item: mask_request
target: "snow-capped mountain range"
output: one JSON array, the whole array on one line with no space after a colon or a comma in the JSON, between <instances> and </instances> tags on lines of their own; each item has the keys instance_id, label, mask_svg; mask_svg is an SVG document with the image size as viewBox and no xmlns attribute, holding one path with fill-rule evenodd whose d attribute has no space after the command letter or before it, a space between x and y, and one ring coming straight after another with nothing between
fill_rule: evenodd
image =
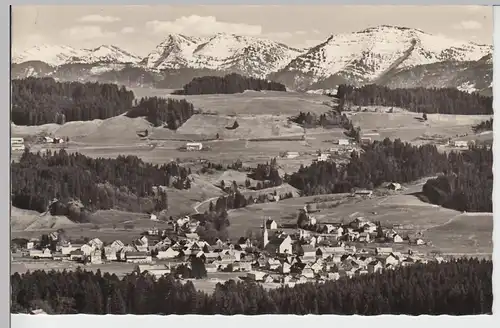
<instances>
[{"instance_id":1,"label":"snow-capped mountain range","mask_svg":"<svg viewBox=\"0 0 500 328\"><path fill-rule=\"evenodd\" d=\"M129 63L133 64L139 62L142 58L112 45L102 45L93 49L76 49L68 46L60 45L49 46L47 45L43 45L33 47L18 54L13 54L12 59L12 63L20 63L32 61L39 61L44 62L52 66L57 66L65 64L80 63L86 64L107 63L122 64Z\"/></svg>"},{"instance_id":2,"label":"snow-capped mountain range","mask_svg":"<svg viewBox=\"0 0 500 328\"><path fill-rule=\"evenodd\" d=\"M263 77L286 66L291 60L301 54L304 50L295 49L274 41L245 36L220 33L208 38L195 38L177 34L168 36L166 40L157 46L142 62L149 69L174 69L185 68L219 70L240 72L250 76Z\"/></svg>"},{"instance_id":3,"label":"snow-capped mountain range","mask_svg":"<svg viewBox=\"0 0 500 328\"><path fill-rule=\"evenodd\" d=\"M196 76L196 71L225 73L234 72L253 77L273 79L295 89L327 88L340 83L362 84L367 83L389 84L390 77L401 71L407 71L417 67L446 62L475 62L491 54L493 50L492 45L482 45L471 42L453 40L442 36L429 34L417 29L383 25L352 33L333 35L323 42L308 49L296 49L275 41L252 37L229 34L219 34L204 38L193 37L177 34L170 35L144 58L134 55L115 46L104 45L97 48L80 50L65 46L38 46L12 56L12 62L25 68L19 75L34 74L40 70L26 69L27 62L43 62L54 68L54 73L63 66L74 65L86 65L93 66L87 77L95 76L107 71L120 71L123 66L118 69L116 65L125 65L151 75L167 72L181 71ZM470 86L477 82L471 81L460 81ZM491 61L484 65L492 67Z\"/></svg>"}]
</instances>

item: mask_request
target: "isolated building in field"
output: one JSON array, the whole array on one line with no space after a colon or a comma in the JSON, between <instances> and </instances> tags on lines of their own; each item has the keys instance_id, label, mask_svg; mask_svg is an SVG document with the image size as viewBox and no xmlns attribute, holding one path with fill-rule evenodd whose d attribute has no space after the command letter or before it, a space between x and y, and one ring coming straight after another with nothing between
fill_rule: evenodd
<instances>
[{"instance_id":1,"label":"isolated building in field","mask_svg":"<svg viewBox=\"0 0 500 328\"><path fill-rule=\"evenodd\" d=\"M170 274L171 270L170 266L166 265L137 265L135 269L135 271L139 273L139 274L148 273L158 278L166 274Z\"/></svg>"},{"instance_id":2,"label":"isolated building in field","mask_svg":"<svg viewBox=\"0 0 500 328\"><path fill-rule=\"evenodd\" d=\"M186 150L191 151L198 151L202 150L203 146L202 143L196 142L192 142L194 143L187 143L186 146Z\"/></svg>"},{"instance_id":3,"label":"isolated building in field","mask_svg":"<svg viewBox=\"0 0 500 328\"><path fill-rule=\"evenodd\" d=\"M463 148L468 148L468 146L469 146L467 141L456 140L458 141L454 141L454 147Z\"/></svg>"},{"instance_id":4,"label":"isolated building in field","mask_svg":"<svg viewBox=\"0 0 500 328\"><path fill-rule=\"evenodd\" d=\"M54 138L48 136L44 136L46 137L43 137L43 141L46 143L54 143Z\"/></svg>"},{"instance_id":5,"label":"isolated building in field","mask_svg":"<svg viewBox=\"0 0 500 328\"><path fill-rule=\"evenodd\" d=\"M321 162L327 161L330 157L330 155L325 153L320 154L317 158L316 161Z\"/></svg>"},{"instance_id":6,"label":"isolated building in field","mask_svg":"<svg viewBox=\"0 0 500 328\"><path fill-rule=\"evenodd\" d=\"M338 143L339 146L346 146L350 144L350 143L349 139L338 139L337 143Z\"/></svg>"},{"instance_id":7,"label":"isolated building in field","mask_svg":"<svg viewBox=\"0 0 500 328\"><path fill-rule=\"evenodd\" d=\"M396 190L401 190L402 187L401 186L399 183L392 182L388 184L387 188L393 190L398 191Z\"/></svg>"},{"instance_id":8,"label":"isolated building in field","mask_svg":"<svg viewBox=\"0 0 500 328\"><path fill-rule=\"evenodd\" d=\"M299 152L291 151L289 151L285 153L285 157L289 159L291 159L299 157Z\"/></svg>"},{"instance_id":9,"label":"isolated building in field","mask_svg":"<svg viewBox=\"0 0 500 328\"><path fill-rule=\"evenodd\" d=\"M366 196L371 197L373 195L373 191L371 190L356 190L354 194L360 196Z\"/></svg>"}]
</instances>

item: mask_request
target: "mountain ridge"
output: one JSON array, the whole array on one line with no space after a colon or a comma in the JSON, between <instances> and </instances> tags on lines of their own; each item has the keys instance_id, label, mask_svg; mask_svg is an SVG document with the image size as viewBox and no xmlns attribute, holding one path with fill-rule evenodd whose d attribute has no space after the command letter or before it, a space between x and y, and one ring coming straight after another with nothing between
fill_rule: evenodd
<instances>
[{"instance_id":1,"label":"mountain ridge","mask_svg":"<svg viewBox=\"0 0 500 328\"><path fill-rule=\"evenodd\" d=\"M147 77L148 81L168 81L162 84L176 87L174 79L185 81L188 76L196 77L203 73L221 75L233 72L251 77L271 79L282 83L295 90L326 89L342 83L357 85L376 83L394 85L393 76L398 75L400 81L405 74L400 72L416 69L420 71L427 64L429 70L441 63L449 63L449 70L457 63L467 63L467 76L472 76L473 62L477 61L481 72L475 81L460 81L460 85L488 85L491 75L485 71L492 70L492 46L478 44L474 42L454 40L447 37L433 35L418 29L388 25L380 25L349 33L330 35L325 41L306 49L298 49L279 42L266 39L225 33L220 33L206 37L194 37L181 34L170 34L143 58L112 45L104 45L91 49L80 50L65 46L54 46L52 53L49 46L39 46L12 57L14 77L35 76L51 76L64 79L101 80L113 75L115 82L127 84L132 79ZM45 62L49 67L42 67L34 62ZM450 80L447 85L461 79L457 77ZM491 58L483 63L482 58ZM51 65L54 71L48 72Z\"/></svg>"}]
</instances>

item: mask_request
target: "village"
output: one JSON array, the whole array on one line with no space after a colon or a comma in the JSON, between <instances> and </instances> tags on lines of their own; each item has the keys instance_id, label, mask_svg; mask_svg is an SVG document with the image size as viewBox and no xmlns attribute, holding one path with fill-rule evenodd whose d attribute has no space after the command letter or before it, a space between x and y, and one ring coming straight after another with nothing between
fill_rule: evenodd
<instances>
[{"instance_id":1,"label":"village","mask_svg":"<svg viewBox=\"0 0 500 328\"><path fill-rule=\"evenodd\" d=\"M190 270L193 259L197 259L203 262L208 277L219 272L227 272L239 273L238 277L264 283L272 283L289 285L314 281L319 282L395 269L399 267L432 261L440 262L445 261L443 257L424 254L411 249L403 253L394 250L391 244L408 244L416 247L427 244L422 238L403 236L393 228L382 228L379 223L374 223L362 217L358 217L346 224L340 223L318 223L314 217L314 206L309 204L299 211L299 223L295 229L282 229L274 219L263 218L260 237L252 238L241 237L235 242L225 241L218 239L211 245L200 238L196 231L200 222L188 216L170 222L171 228L163 230L154 228L144 232L138 239L127 245L117 239L106 246L99 238L95 238L84 244L77 245L65 240L61 233L53 231L48 236L50 246L41 247L40 239L33 239L12 252L21 253L23 259L30 261L53 261L63 263L73 263L85 266L102 265L108 263L127 263L135 265L133 273L148 273L158 277L168 274L173 274L179 279L185 279L176 268L182 267ZM399 184L393 184L395 189L400 188Z\"/></svg>"}]
</instances>

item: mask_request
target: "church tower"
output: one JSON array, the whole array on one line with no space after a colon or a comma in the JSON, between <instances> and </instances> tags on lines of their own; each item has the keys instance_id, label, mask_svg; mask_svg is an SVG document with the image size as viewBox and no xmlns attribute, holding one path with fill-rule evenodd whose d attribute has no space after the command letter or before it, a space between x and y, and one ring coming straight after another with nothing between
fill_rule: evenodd
<instances>
[{"instance_id":1,"label":"church tower","mask_svg":"<svg viewBox=\"0 0 500 328\"><path fill-rule=\"evenodd\" d=\"M269 237L266 223L266 219L264 217L263 222L263 231L262 235L263 239L263 250L266 247L269 242Z\"/></svg>"}]
</instances>

